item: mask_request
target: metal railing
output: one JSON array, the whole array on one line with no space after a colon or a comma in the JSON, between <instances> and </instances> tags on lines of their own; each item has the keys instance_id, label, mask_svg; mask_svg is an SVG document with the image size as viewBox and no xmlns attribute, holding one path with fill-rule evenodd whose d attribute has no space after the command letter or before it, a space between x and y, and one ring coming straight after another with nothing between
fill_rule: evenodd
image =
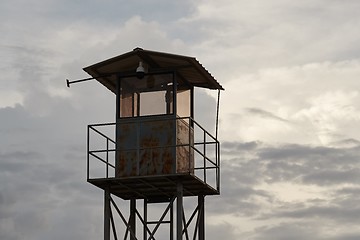
<instances>
[{"instance_id":1,"label":"metal railing","mask_svg":"<svg viewBox=\"0 0 360 240\"><path fill-rule=\"evenodd\" d=\"M171 144L156 146L142 146L138 144L131 148L127 148L126 151L137 151L136 158L132 160L139 162L141 157L140 151L158 151L165 148L172 149L176 152L181 147L189 149L186 153L188 156L187 172L194 175L205 183L219 191L220 187L220 146L218 140L213 136L194 120L188 117L176 118L139 118L127 119L118 123L105 123L88 125L87 138L87 179L109 179L118 177L117 172L119 155L124 151L116 142L116 124L120 130L122 124L135 123L137 127L143 124L151 124L157 121L181 121L183 127L186 126L189 139L185 143L176 141L178 133L176 130L172 136L175 140ZM143 128L136 127L137 136L132 136L136 139L135 142L139 143L139 136ZM175 171L170 174L179 174Z\"/></svg>"}]
</instances>

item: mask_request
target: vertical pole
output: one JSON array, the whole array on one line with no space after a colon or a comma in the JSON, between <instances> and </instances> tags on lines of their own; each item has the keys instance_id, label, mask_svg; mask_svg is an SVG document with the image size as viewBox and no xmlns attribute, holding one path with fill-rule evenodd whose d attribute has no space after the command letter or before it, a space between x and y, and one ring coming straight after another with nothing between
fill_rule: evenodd
<instances>
[{"instance_id":1,"label":"vertical pole","mask_svg":"<svg viewBox=\"0 0 360 240\"><path fill-rule=\"evenodd\" d=\"M220 96L220 89L218 89L217 107L216 116L216 131L215 135L216 141L217 142L216 145L216 185L218 191L220 191L220 151L219 147L218 136L219 114Z\"/></svg>"},{"instance_id":2,"label":"vertical pole","mask_svg":"<svg viewBox=\"0 0 360 240\"><path fill-rule=\"evenodd\" d=\"M217 143L217 148L216 146L217 152L217 170L216 168L217 172L217 189L220 193L220 183L221 179L220 174L220 145L218 141Z\"/></svg>"},{"instance_id":3,"label":"vertical pole","mask_svg":"<svg viewBox=\"0 0 360 240\"><path fill-rule=\"evenodd\" d=\"M199 228L198 234L199 240L204 240L205 238L205 214L204 199L204 195L199 195L198 197L199 219L199 224L198 228Z\"/></svg>"},{"instance_id":4,"label":"vertical pole","mask_svg":"<svg viewBox=\"0 0 360 240\"><path fill-rule=\"evenodd\" d=\"M175 147L172 148L173 161L172 162L173 167L172 168L173 173L177 173L178 170L177 165L177 160L176 156L178 151L177 132L178 127L177 116L177 79L176 71L173 71L172 76L173 76L172 93L172 99L173 107L172 105L173 110L172 115L174 116L173 127L173 131L172 133L174 137L172 139L172 143Z\"/></svg>"},{"instance_id":5,"label":"vertical pole","mask_svg":"<svg viewBox=\"0 0 360 240\"><path fill-rule=\"evenodd\" d=\"M132 103L132 112L131 116L134 117L135 115L135 93L132 93L131 97Z\"/></svg>"},{"instance_id":6,"label":"vertical pole","mask_svg":"<svg viewBox=\"0 0 360 240\"><path fill-rule=\"evenodd\" d=\"M182 240L182 234L183 226L182 222L183 210L183 187L182 182L178 181L177 186L177 214L176 212L177 224L176 230L177 232L177 236L176 240Z\"/></svg>"},{"instance_id":7,"label":"vertical pole","mask_svg":"<svg viewBox=\"0 0 360 240\"><path fill-rule=\"evenodd\" d=\"M203 139L203 165L204 173L203 171L204 177L204 182L207 183L206 174L207 169L206 158L206 133L204 130Z\"/></svg>"},{"instance_id":8,"label":"vertical pole","mask_svg":"<svg viewBox=\"0 0 360 240\"><path fill-rule=\"evenodd\" d=\"M175 116L177 116L177 76L175 70L173 73L173 97L172 95L173 99L173 113L171 113Z\"/></svg>"},{"instance_id":9,"label":"vertical pole","mask_svg":"<svg viewBox=\"0 0 360 240\"><path fill-rule=\"evenodd\" d=\"M110 219L111 215L110 208L110 191L108 187L104 190L104 240L110 240Z\"/></svg>"},{"instance_id":10,"label":"vertical pole","mask_svg":"<svg viewBox=\"0 0 360 240\"><path fill-rule=\"evenodd\" d=\"M89 151L90 153L90 126L88 126L87 131L87 180L89 180L90 175L89 171L90 167L89 165L91 163L89 162L90 158L89 155L90 157Z\"/></svg>"},{"instance_id":11,"label":"vertical pole","mask_svg":"<svg viewBox=\"0 0 360 240\"><path fill-rule=\"evenodd\" d=\"M170 240L174 240L174 223L173 225L174 219L174 209L173 202L171 199L172 203L171 201L170 217Z\"/></svg>"},{"instance_id":12,"label":"vertical pole","mask_svg":"<svg viewBox=\"0 0 360 240\"><path fill-rule=\"evenodd\" d=\"M191 87L190 92L190 115L191 119L194 119L194 103L195 105L194 100L194 87ZM194 126L192 125L191 125L192 127Z\"/></svg>"},{"instance_id":13,"label":"vertical pole","mask_svg":"<svg viewBox=\"0 0 360 240\"><path fill-rule=\"evenodd\" d=\"M137 199L134 198L130 199L130 222L129 220L130 230L135 234L130 234L130 238L131 240L135 240L136 238L136 220L135 216L136 212L136 200Z\"/></svg>"},{"instance_id":14,"label":"vertical pole","mask_svg":"<svg viewBox=\"0 0 360 240\"><path fill-rule=\"evenodd\" d=\"M219 106L220 102L219 104L220 98L220 88L218 91L217 103L216 116L216 127L215 125L216 129L215 137L217 140L218 136L218 129L219 113Z\"/></svg>"},{"instance_id":15,"label":"vertical pole","mask_svg":"<svg viewBox=\"0 0 360 240\"><path fill-rule=\"evenodd\" d=\"M109 176L109 140L107 137L106 142L106 178L110 177Z\"/></svg>"},{"instance_id":16,"label":"vertical pole","mask_svg":"<svg viewBox=\"0 0 360 240\"><path fill-rule=\"evenodd\" d=\"M171 112L171 104L173 104L173 101L171 101L173 97L171 94L172 94L172 91L168 88L166 91L165 95L166 103L166 114L174 114L172 113Z\"/></svg>"},{"instance_id":17,"label":"vertical pole","mask_svg":"<svg viewBox=\"0 0 360 240\"><path fill-rule=\"evenodd\" d=\"M120 102L121 97L120 95L121 91L120 80L121 80L119 75L118 74L116 81L116 114L115 118L116 122L115 129L116 127L115 134L115 150L116 148L115 155L115 177L117 177L118 176L119 164L118 160L120 159L120 153L119 151L120 147L118 143L118 139L120 134L120 130L119 121L121 113L120 110Z\"/></svg>"},{"instance_id":18,"label":"vertical pole","mask_svg":"<svg viewBox=\"0 0 360 240\"><path fill-rule=\"evenodd\" d=\"M120 100L121 94L120 96L121 92L120 89L121 89L120 85L120 81L121 81L120 75L118 75L116 81L116 121L119 117L120 119Z\"/></svg>"},{"instance_id":19,"label":"vertical pole","mask_svg":"<svg viewBox=\"0 0 360 240\"><path fill-rule=\"evenodd\" d=\"M137 101L137 108L136 111L137 109L136 116L140 116L140 93L136 93Z\"/></svg>"},{"instance_id":20,"label":"vertical pole","mask_svg":"<svg viewBox=\"0 0 360 240\"><path fill-rule=\"evenodd\" d=\"M143 237L144 235L143 239L146 240L147 238L147 199L144 199L144 206L143 210L144 211L143 213L144 223L143 226L144 224L143 228L144 226L143 231Z\"/></svg>"}]
</instances>

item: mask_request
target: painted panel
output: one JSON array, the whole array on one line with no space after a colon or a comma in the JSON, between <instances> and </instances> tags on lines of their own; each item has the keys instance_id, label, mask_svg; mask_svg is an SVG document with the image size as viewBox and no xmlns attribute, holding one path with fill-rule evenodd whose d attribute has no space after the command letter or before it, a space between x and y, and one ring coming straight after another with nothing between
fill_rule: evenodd
<instances>
[{"instance_id":1,"label":"painted panel","mask_svg":"<svg viewBox=\"0 0 360 240\"><path fill-rule=\"evenodd\" d=\"M194 157L193 150L189 145L193 144L193 132L189 130L189 126L187 122L182 120L167 119L161 120L157 118L153 120L148 120L134 119L134 122L120 123L118 127L118 137L119 151L117 159L117 177L141 176L156 175L162 175L193 172L194 165L193 161Z\"/></svg>"},{"instance_id":2,"label":"painted panel","mask_svg":"<svg viewBox=\"0 0 360 240\"><path fill-rule=\"evenodd\" d=\"M174 164L175 162L175 148L173 147L175 144L175 120L166 120L154 121L150 121L142 122L140 126L140 170L141 168L140 175L153 175L170 174L174 172L175 168Z\"/></svg>"},{"instance_id":3,"label":"painted panel","mask_svg":"<svg viewBox=\"0 0 360 240\"><path fill-rule=\"evenodd\" d=\"M180 120L177 120L177 141L176 168L177 168L176 172L179 173L193 173L194 171L194 151L192 147L190 146L193 146L194 139L193 134L193 129L189 127L189 126L188 122L182 119L178 119Z\"/></svg>"}]
</instances>

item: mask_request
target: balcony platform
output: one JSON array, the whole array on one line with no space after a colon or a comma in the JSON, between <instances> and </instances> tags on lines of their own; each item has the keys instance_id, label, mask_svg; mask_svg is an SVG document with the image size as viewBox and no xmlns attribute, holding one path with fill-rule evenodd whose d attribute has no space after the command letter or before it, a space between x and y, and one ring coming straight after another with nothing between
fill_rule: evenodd
<instances>
[{"instance_id":1,"label":"balcony platform","mask_svg":"<svg viewBox=\"0 0 360 240\"><path fill-rule=\"evenodd\" d=\"M150 202L157 202L166 201L177 194L177 186L178 182L183 183L183 196L215 195L219 195L219 191L207 184L199 178L192 174L174 174L170 175L140 176L117 178L98 178L88 179L88 182L102 189L109 189L111 193L125 200L128 200L133 198L138 199L146 199Z\"/></svg>"}]
</instances>

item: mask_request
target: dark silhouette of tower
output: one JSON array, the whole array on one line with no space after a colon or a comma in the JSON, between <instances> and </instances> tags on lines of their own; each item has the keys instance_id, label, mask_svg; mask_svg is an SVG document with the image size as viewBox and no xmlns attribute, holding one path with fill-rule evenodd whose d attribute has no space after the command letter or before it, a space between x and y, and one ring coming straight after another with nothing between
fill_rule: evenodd
<instances>
[{"instance_id":1,"label":"dark silhouette of tower","mask_svg":"<svg viewBox=\"0 0 360 240\"><path fill-rule=\"evenodd\" d=\"M137 48L132 51L90 66L83 69L93 78L68 82L68 86L72 83L94 78L116 95L115 123L92 124L88 126L87 147L87 181L104 190L104 240L116 239L177 239L205 239L205 220L204 201L206 195L218 195L220 191L220 147L217 137L219 104L217 101L215 121L215 134L211 134L194 119L194 88L203 88L215 90L219 92L224 89L195 58L186 56L145 50ZM184 206L186 201L190 202L191 209Z\"/></svg>"}]
</instances>

